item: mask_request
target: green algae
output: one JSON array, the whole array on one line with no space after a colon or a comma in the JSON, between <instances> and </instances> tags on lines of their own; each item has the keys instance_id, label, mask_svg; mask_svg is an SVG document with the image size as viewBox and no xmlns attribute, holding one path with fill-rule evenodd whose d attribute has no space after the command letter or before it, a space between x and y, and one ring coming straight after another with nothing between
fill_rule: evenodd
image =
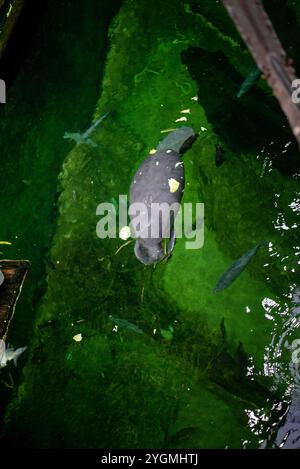
<instances>
[{"instance_id":1,"label":"green algae","mask_svg":"<svg viewBox=\"0 0 300 469\"><path fill-rule=\"evenodd\" d=\"M1 249L5 258L29 258L32 266L20 298L9 337L9 342L15 345L30 344L36 307L44 292L46 263L53 270L53 263L49 262L47 253L52 240L57 212L57 178L63 160L71 147L62 139L65 130L69 128L83 128L89 123L97 97L105 53L108 20L106 15L102 16L104 10L111 16L117 11L118 2L99 5L99 2L90 2L81 9L80 2L65 1L58 7L54 5L43 6L40 1L28 0L18 26L20 32L9 45L1 63L1 77L6 78L9 92L7 104L0 109L1 159L2 170L0 176L1 185L0 230L2 239L10 240L12 245ZM10 366L10 370L2 370L1 377L5 380L11 374L15 384L15 390L0 389L1 417L7 400L15 391L19 379L19 371ZM90 22L97 10L100 17L99 21ZM78 42L78 23L82 26L81 38ZM59 80L57 68L65 79ZM90 47L92 37L95 42L94 48ZM10 55L15 58L11 64ZM12 74L18 72L14 80ZM25 358L21 357L20 366Z\"/></svg>"},{"instance_id":2,"label":"green algae","mask_svg":"<svg viewBox=\"0 0 300 469\"><path fill-rule=\"evenodd\" d=\"M227 290L217 297L212 291L220 275L237 256L262 239L268 239L284 252L296 242L296 233L292 232L283 238L274 231L272 222L275 215L272 205L275 192L285 192L281 201L283 208L297 188L297 181L291 179L278 162L271 175L261 178L262 165L256 154L276 134L278 149L290 138L289 130L282 129L283 118L269 95L260 89L251 90L239 105L235 100L236 88L253 62L230 26L224 13L216 6L218 23L213 23L207 2L194 13L180 1L162 2L160 14L165 21L158 21L154 1L136 2L127 0L110 27L110 44L100 98L94 116L95 120L109 109L113 117L94 133L99 150L82 146L74 148L65 160L59 178L59 213L51 251L51 260L55 268L47 272L47 289L37 313L30 354L17 395L7 410L3 440L5 444L35 447L150 447L154 448L191 447L207 448L242 447L246 439L252 447L257 447L258 439L248 428L246 411L259 406L267 408L275 397L269 392L271 381L258 373L251 381L247 375L250 356L259 370L263 365L264 351L270 340L273 325L264 315L262 300L280 294L295 278L294 273L282 271L276 262L263 269L270 258L260 252L247 271ZM115 256L120 240L99 240L96 236L96 208L99 203L127 193L132 175L149 150L156 147L164 129L179 125L175 122L186 107L191 109L187 123L201 133L193 148L184 156L187 182L184 202L205 202L205 245L201 250L185 250L185 239L178 240L172 257L167 264L147 269L137 262L129 246ZM109 315L134 324L146 334L134 334L125 328L114 331ZM214 162L215 145L218 140L226 150L226 162L218 169ZM165 340L158 332L172 327L172 340ZM267 104L261 108L252 103L254 97ZM73 336L82 333L83 341L75 344ZM258 133L257 128L263 121L266 126ZM295 150L288 157L294 162Z\"/></svg>"}]
</instances>

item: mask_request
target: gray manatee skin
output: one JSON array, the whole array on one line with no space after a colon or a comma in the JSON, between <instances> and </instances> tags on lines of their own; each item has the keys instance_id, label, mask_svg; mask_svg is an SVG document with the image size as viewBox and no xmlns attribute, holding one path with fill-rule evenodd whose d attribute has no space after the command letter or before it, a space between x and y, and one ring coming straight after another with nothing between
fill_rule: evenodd
<instances>
[{"instance_id":1,"label":"gray manatee skin","mask_svg":"<svg viewBox=\"0 0 300 469\"><path fill-rule=\"evenodd\" d=\"M157 151L166 150L170 149L182 155L186 151L190 148L195 140L196 140L197 136L192 128L186 126L182 126L169 134L160 142L157 148Z\"/></svg>"},{"instance_id":2,"label":"gray manatee skin","mask_svg":"<svg viewBox=\"0 0 300 469\"><path fill-rule=\"evenodd\" d=\"M167 209L174 204L180 204L182 197L185 183L184 176L184 168L181 153L190 147L193 142L196 138L196 135L192 129L188 127L183 127L171 133L159 144L157 152L153 155L149 155L140 166L133 178L130 189L130 205L137 203L144 203L146 208L144 212L138 213L138 217L140 222L139 233L132 233L137 239L135 246L135 255L143 264L148 265L156 263L163 259L167 254L170 255L174 247L175 243L174 220L178 212L178 207L175 206L171 213L171 217L161 217L157 220L151 220L152 203L165 204ZM180 184L175 192L171 192L169 182L172 178ZM166 254L163 244L163 238L170 238ZM156 230L157 237L151 237L151 230ZM132 222L136 215L131 213L129 208L129 214Z\"/></svg>"}]
</instances>

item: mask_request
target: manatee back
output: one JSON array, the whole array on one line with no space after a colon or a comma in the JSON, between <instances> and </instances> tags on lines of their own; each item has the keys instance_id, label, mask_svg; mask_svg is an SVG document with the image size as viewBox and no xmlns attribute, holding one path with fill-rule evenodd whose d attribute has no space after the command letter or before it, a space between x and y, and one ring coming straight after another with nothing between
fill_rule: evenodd
<instances>
[{"instance_id":1,"label":"manatee back","mask_svg":"<svg viewBox=\"0 0 300 469\"><path fill-rule=\"evenodd\" d=\"M148 156L140 166L133 178L130 190L130 203L142 202L148 205L154 202L172 204L181 201L184 188L184 171L183 162L179 154L174 151L167 150L165 151L158 151L156 154Z\"/></svg>"}]
</instances>

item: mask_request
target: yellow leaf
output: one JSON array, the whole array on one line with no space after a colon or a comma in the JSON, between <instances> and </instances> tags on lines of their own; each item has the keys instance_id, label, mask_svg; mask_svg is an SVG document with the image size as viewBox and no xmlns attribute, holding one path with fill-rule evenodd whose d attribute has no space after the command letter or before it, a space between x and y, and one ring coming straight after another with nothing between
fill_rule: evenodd
<instances>
[{"instance_id":1,"label":"yellow leaf","mask_svg":"<svg viewBox=\"0 0 300 469\"><path fill-rule=\"evenodd\" d=\"M170 192L173 193L175 193L178 189L180 184L176 179L170 178L172 179L168 179L168 183L170 188Z\"/></svg>"},{"instance_id":2,"label":"yellow leaf","mask_svg":"<svg viewBox=\"0 0 300 469\"><path fill-rule=\"evenodd\" d=\"M75 342L79 342L82 341L82 335L81 333L76 335L73 337L73 339Z\"/></svg>"}]
</instances>

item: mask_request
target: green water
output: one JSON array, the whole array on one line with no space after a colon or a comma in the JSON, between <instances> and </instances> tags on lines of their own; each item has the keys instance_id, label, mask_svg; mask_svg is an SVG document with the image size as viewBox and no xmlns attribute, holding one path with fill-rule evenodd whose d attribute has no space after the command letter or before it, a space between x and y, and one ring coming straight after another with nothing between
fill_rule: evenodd
<instances>
[{"instance_id":1,"label":"green water","mask_svg":"<svg viewBox=\"0 0 300 469\"><path fill-rule=\"evenodd\" d=\"M107 2L72 0L54 4L50 1L39 11L35 2L25 18L33 22L30 35L25 42L16 39L7 52L0 70L9 80L8 103L0 108L1 161L0 186L0 238L14 244L2 248L4 258L29 258L32 264L10 331L9 340L15 347L28 345L28 350L20 359L16 370L13 365L1 370L1 446L15 447L206 448L256 448L270 435L270 447L275 436L270 430L273 423L279 422L288 404L292 378L288 370L291 354L283 348L279 357L274 352L291 308L291 292L299 283L298 211L300 155L285 119L263 80L239 100L235 96L254 63L219 2L166 0ZM128 193L132 175L151 149L156 147L164 129L178 127L176 120L184 115L200 137L185 156L186 188L183 202L205 202L205 241L202 250L185 250L185 239L178 239L171 260L154 268L141 265L134 257L132 244L115 253L122 243L118 240L96 238L96 205ZM284 13L272 12L272 2L264 2L298 70L300 2L279 0ZM273 244L260 250L239 279L219 295L211 292L230 263L264 239ZM83 131L108 110L110 114L94 134L97 149L63 140L64 131ZM136 325L144 334L132 328L120 327L116 331L109 315ZM225 150L225 161L219 168L215 163L215 146L219 142ZM297 337L297 329L290 331L289 340ZM72 339L82 333L81 343Z\"/></svg>"}]
</instances>

